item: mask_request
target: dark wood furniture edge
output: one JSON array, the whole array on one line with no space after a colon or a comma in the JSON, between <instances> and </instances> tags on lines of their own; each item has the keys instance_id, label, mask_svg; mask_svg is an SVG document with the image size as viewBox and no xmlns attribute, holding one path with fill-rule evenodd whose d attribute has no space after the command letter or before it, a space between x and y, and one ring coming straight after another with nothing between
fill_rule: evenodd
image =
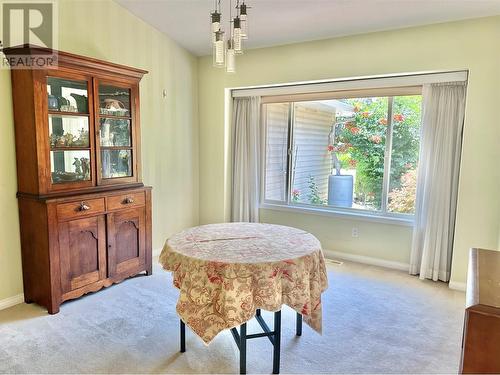
<instances>
[{"instance_id":1,"label":"dark wood furniture edge","mask_svg":"<svg viewBox=\"0 0 500 375\"><path fill-rule=\"evenodd\" d=\"M71 291L62 295L61 298L61 303L70 300L79 298L87 294L96 292L104 288L107 288L115 284L117 284L135 276L149 276L148 272L146 267L138 272L134 270L130 272L124 273L98 281L94 283ZM143 274L140 272L146 272Z\"/></svg>"},{"instance_id":2,"label":"dark wood furniture edge","mask_svg":"<svg viewBox=\"0 0 500 375\"><path fill-rule=\"evenodd\" d=\"M94 58L57 50L55 50L33 45L26 44L17 46L5 48L3 49L3 53L7 56L44 54L46 55L53 54L57 56L57 61L58 65L89 69L104 72L109 74L111 69L116 74L141 79L148 71L102 60Z\"/></svg>"},{"instance_id":3,"label":"dark wood furniture edge","mask_svg":"<svg viewBox=\"0 0 500 375\"><path fill-rule=\"evenodd\" d=\"M143 187L112 189L106 191L84 195L80 194L74 194L57 198L49 197L45 200L34 197L20 197L20 207L25 207L23 201L30 205L35 205L40 209L39 213L44 216L35 225L21 226L22 241L28 241L22 249L23 273L24 271L23 283L37 283L36 293L32 295L25 293L25 303L36 303L46 308L49 314L57 314L62 303L111 286L132 277L141 275L146 276L152 275L152 245L151 206L151 195L152 187L148 186ZM146 263L139 269L122 272L66 293L62 293L60 288L61 276L59 264L60 260L60 249L59 238L54 230L49 230L50 225L55 226L59 221L55 210L58 204L65 201L73 201L85 198L107 197L142 191L146 193L146 201L144 205L137 207L145 209L146 221L145 229L146 233ZM42 259L47 262L48 267L31 258L31 242L35 232L41 230L47 237L38 248L37 252ZM90 217L113 213L107 209L105 212ZM21 208L21 220L25 217ZM31 291L31 287L25 288L26 291ZM42 291L50 290L50 294ZM40 251L43 247L46 251ZM37 275L32 275L33 271ZM49 223L50 219L54 222Z\"/></svg>"},{"instance_id":4,"label":"dark wood furniture edge","mask_svg":"<svg viewBox=\"0 0 500 375\"><path fill-rule=\"evenodd\" d=\"M490 250L475 248L471 248L469 255L466 302L462 340L462 346L459 373L464 374L489 373L500 373L500 358L498 348L500 341L500 307L483 303L484 299L481 295L481 290L484 286L495 287L494 283L491 283L493 274L486 273L480 266L483 262L479 261L481 257L487 257L487 262L495 262L490 264L498 264L496 262L500 262L500 252ZM485 271L495 272L491 269Z\"/></svg>"},{"instance_id":5,"label":"dark wood furniture edge","mask_svg":"<svg viewBox=\"0 0 500 375\"><path fill-rule=\"evenodd\" d=\"M130 87L134 99L130 102L133 118L132 143L136 161L140 159L139 81L147 71L61 51L52 50L30 45L23 45L2 50L7 57L49 54L57 64L39 69L11 69L11 76L14 101L16 140L16 156L19 189L17 194L20 222L24 294L26 303L35 302L46 308L50 314L58 314L61 303L112 285L137 274L152 272L151 187L143 185L139 165L133 165L133 179L118 178L114 184L96 185L96 159L92 165L92 184L73 183L70 187L65 184L55 185L50 181L50 163L48 155L47 124L48 103L44 88L47 76L87 81L88 101L97 106L93 93L99 82L108 82L119 87ZM83 270L80 264L76 264L74 273L68 260L70 246L75 253L90 254L97 252L95 269ZM126 240L123 233L108 225L107 220L116 216L133 224L134 228L125 226L123 231L134 234L137 229L137 244L138 256L129 257L136 245ZM89 106L90 148L95 158L96 135L93 128L99 116ZM125 248L125 257L119 258L120 251L109 252L108 229L116 238L121 237L120 249ZM110 273L108 266L113 262L121 266ZM81 233L88 236L80 239ZM86 248L93 250L86 253Z\"/></svg>"},{"instance_id":6,"label":"dark wood furniture edge","mask_svg":"<svg viewBox=\"0 0 500 375\"><path fill-rule=\"evenodd\" d=\"M471 306L466 309L466 311L472 312L483 315L488 316L496 316L500 315L500 308L479 304L477 305Z\"/></svg>"},{"instance_id":7,"label":"dark wood furniture edge","mask_svg":"<svg viewBox=\"0 0 500 375\"><path fill-rule=\"evenodd\" d=\"M153 188L151 186L147 186L142 183L131 183L133 184L121 185L106 185L76 190L39 195L19 192L16 194L17 198L29 199L43 201L56 200L64 200L68 198L81 197L85 197L87 198L93 195L101 193L110 193L115 192L120 193L126 190L136 190L147 189L151 190Z\"/></svg>"}]
</instances>

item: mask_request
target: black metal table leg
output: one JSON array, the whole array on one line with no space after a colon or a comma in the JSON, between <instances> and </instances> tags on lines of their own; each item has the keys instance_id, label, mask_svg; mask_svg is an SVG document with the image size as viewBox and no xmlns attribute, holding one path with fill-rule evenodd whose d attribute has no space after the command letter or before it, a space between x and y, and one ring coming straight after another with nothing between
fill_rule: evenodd
<instances>
[{"instance_id":1,"label":"black metal table leg","mask_svg":"<svg viewBox=\"0 0 500 375\"><path fill-rule=\"evenodd\" d=\"M302 315L298 313L296 315L296 336L301 336L302 334Z\"/></svg>"},{"instance_id":2,"label":"black metal table leg","mask_svg":"<svg viewBox=\"0 0 500 375\"><path fill-rule=\"evenodd\" d=\"M180 321L180 352L182 353L186 351L185 342L185 334L186 330L185 328L185 324L181 319Z\"/></svg>"},{"instance_id":3,"label":"black metal table leg","mask_svg":"<svg viewBox=\"0 0 500 375\"><path fill-rule=\"evenodd\" d=\"M281 331L281 311L274 312L274 329L272 332L264 320L261 314L261 310L257 309L256 314L256 318L261 327L264 332L258 333L247 334L247 323L240 325L239 333L237 328L231 328L230 330L240 352L240 374L246 374L247 340L256 338L267 337L273 346L273 374L279 374L280 370ZM297 319L300 317L300 329L302 326L302 316L298 313ZM299 324L299 319L296 323Z\"/></svg>"},{"instance_id":4,"label":"black metal table leg","mask_svg":"<svg viewBox=\"0 0 500 375\"><path fill-rule=\"evenodd\" d=\"M274 313L274 333L273 337L274 341L273 346L274 347L273 354L273 374L279 374L280 370L280 352L281 330L281 310Z\"/></svg>"},{"instance_id":5,"label":"black metal table leg","mask_svg":"<svg viewBox=\"0 0 500 375\"><path fill-rule=\"evenodd\" d=\"M240 352L240 374L246 374L246 349L247 333L246 335L247 328L247 324L245 323L240 326L240 348L239 346Z\"/></svg>"}]
</instances>

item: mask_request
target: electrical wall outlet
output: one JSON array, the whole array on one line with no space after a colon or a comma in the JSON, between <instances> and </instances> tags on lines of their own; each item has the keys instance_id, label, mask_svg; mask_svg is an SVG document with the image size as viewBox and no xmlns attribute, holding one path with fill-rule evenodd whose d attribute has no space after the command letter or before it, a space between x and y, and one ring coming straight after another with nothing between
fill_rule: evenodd
<instances>
[{"instance_id":1,"label":"electrical wall outlet","mask_svg":"<svg viewBox=\"0 0 500 375\"><path fill-rule=\"evenodd\" d=\"M359 235L359 231L357 227L353 227L352 230L352 236L353 238L357 238Z\"/></svg>"}]
</instances>

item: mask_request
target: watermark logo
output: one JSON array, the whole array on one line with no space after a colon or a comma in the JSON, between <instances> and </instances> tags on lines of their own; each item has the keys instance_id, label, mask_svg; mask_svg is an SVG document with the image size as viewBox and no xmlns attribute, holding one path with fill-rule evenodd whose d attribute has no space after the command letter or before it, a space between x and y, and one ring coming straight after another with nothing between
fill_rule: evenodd
<instances>
[{"instance_id":1,"label":"watermark logo","mask_svg":"<svg viewBox=\"0 0 500 375\"><path fill-rule=\"evenodd\" d=\"M0 68L23 69L45 69L57 66L57 58L56 54L58 37L57 32L57 2L49 0L39 1L4 0L0 1L1 43L0 47L4 53ZM13 48L25 45L35 46L40 48L23 49Z\"/></svg>"}]
</instances>

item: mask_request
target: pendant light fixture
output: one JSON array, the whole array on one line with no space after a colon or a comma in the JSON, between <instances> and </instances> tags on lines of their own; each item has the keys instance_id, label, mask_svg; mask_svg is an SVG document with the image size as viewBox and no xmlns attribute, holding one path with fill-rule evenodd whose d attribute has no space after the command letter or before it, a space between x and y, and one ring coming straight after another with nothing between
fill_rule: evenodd
<instances>
[{"instance_id":1,"label":"pendant light fixture","mask_svg":"<svg viewBox=\"0 0 500 375\"><path fill-rule=\"evenodd\" d=\"M236 16L233 21L233 36L234 50L236 54L241 54L243 53L242 46L242 41L241 28L240 17Z\"/></svg>"},{"instance_id":2,"label":"pendant light fixture","mask_svg":"<svg viewBox=\"0 0 500 375\"><path fill-rule=\"evenodd\" d=\"M233 44L233 40L229 39L227 43L226 60L226 72L229 73L235 73L236 71L236 56Z\"/></svg>"},{"instance_id":3,"label":"pendant light fixture","mask_svg":"<svg viewBox=\"0 0 500 375\"><path fill-rule=\"evenodd\" d=\"M213 44L213 63L214 67L218 67L221 68L225 67L225 53L226 55L225 46L225 42L224 31L220 29L215 33L215 41Z\"/></svg>"},{"instance_id":4,"label":"pendant light fixture","mask_svg":"<svg viewBox=\"0 0 500 375\"><path fill-rule=\"evenodd\" d=\"M232 2L233 1L229 0L229 10L230 30L230 34L227 42L226 61L226 72L229 73L235 73L235 66L236 64L234 44L234 28L231 27L232 11Z\"/></svg>"},{"instance_id":5,"label":"pendant light fixture","mask_svg":"<svg viewBox=\"0 0 500 375\"><path fill-rule=\"evenodd\" d=\"M239 5L239 14L241 30L241 36L243 40L249 39L248 38L248 23L247 6L244 1Z\"/></svg>"},{"instance_id":6,"label":"pendant light fixture","mask_svg":"<svg viewBox=\"0 0 500 375\"><path fill-rule=\"evenodd\" d=\"M211 38L213 44L216 40L215 35L216 37L216 32L220 30L221 26L221 21L220 4L220 0L215 0L215 9L211 14L210 20L211 22L211 26L210 24L211 30Z\"/></svg>"},{"instance_id":7,"label":"pendant light fixture","mask_svg":"<svg viewBox=\"0 0 500 375\"><path fill-rule=\"evenodd\" d=\"M236 69L236 55L243 54L243 40L248 39L248 20L247 9L249 8L243 0L240 5L240 0L236 0L236 17L232 19L232 0L229 0L229 32L227 41L226 43L225 35L222 25L221 0L214 0L214 10L210 15L210 28L213 53L213 63L214 67L225 68L227 73L235 73Z\"/></svg>"}]
</instances>

